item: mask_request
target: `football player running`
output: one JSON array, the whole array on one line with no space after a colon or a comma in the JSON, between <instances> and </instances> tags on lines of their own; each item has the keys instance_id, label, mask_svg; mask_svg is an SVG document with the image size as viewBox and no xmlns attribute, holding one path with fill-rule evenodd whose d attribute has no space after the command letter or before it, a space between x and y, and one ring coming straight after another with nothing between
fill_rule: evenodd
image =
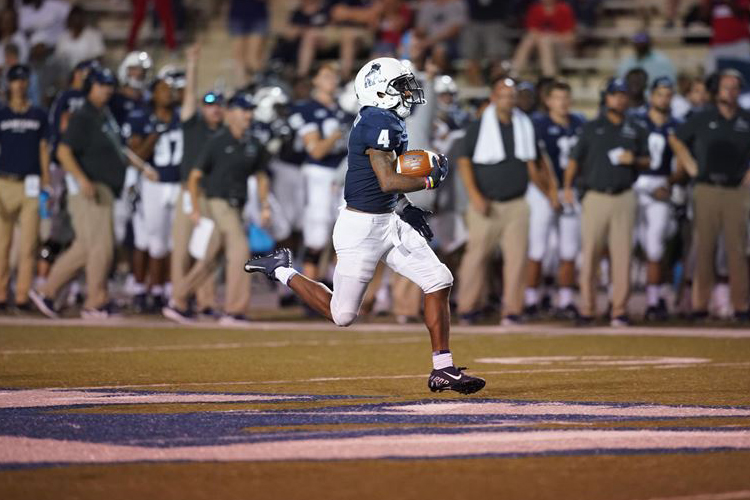
<instances>
[{"instance_id":1,"label":"football player running","mask_svg":"<svg viewBox=\"0 0 750 500\"><path fill-rule=\"evenodd\" d=\"M408 140L404 120L416 105L424 103L424 94L412 72L395 58L378 58L367 63L356 76L355 87L358 99L362 107L351 131L348 144L348 169L345 182L346 207L340 211L333 233L333 243L337 258L333 281L334 291L297 272L292 266L289 250L282 248L267 256L250 259L244 267L247 272L260 272L287 285L307 304L339 326L350 326L357 317L365 292L379 261L416 283L424 292L424 318L431 337L433 368L428 380L428 386L432 392L448 390L469 394L481 390L486 383L483 379L470 376L454 365L449 347L450 312L448 300L453 278L447 267L439 261L424 239L431 236L431 231L425 220L425 212L411 205L403 193L437 188L447 175L447 160L443 155L434 161L430 174L425 177L409 177L396 172L396 157L406 151Z\"/></svg>"}]
</instances>

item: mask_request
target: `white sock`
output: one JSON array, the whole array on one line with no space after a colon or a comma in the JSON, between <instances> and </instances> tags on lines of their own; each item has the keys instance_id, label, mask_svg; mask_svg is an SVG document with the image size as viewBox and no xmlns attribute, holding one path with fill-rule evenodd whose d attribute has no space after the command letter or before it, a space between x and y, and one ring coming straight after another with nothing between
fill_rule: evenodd
<instances>
[{"instance_id":1,"label":"white sock","mask_svg":"<svg viewBox=\"0 0 750 500\"><path fill-rule=\"evenodd\" d=\"M148 290L147 286L143 283L137 282L133 282L131 290L131 294L134 295L138 295L145 294Z\"/></svg>"},{"instance_id":2,"label":"white sock","mask_svg":"<svg viewBox=\"0 0 750 500\"><path fill-rule=\"evenodd\" d=\"M161 285L155 285L153 286L152 286L150 291L152 296L164 296L164 287Z\"/></svg>"},{"instance_id":3,"label":"white sock","mask_svg":"<svg viewBox=\"0 0 750 500\"><path fill-rule=\"evenodd\" d=\"M563 309L571 304L572 304L574 295L573 289L570 287L561 287L558 292L558 308Z\"/></svg>"},{"instance_id":4,"label":"white sock","mask_svg":"<svg viewBox=\"0 0 750 500\"><path fill-rule=\"evenodd\" d=\"M437 370L453 366L453 361L451 352L441 351L437 353L433 353L432 358L433 368Z\"/></svg>"},{"instance_id":5,"label":"white sock","mask_svg":"<svg viewBox=\"0 0 750 500\"><path fill-rule=\"evenodd\" d=\"M657 306L660 298L660 285L648 284L646 288L647 302L647 306Z\"/></svg>"},{"instance_id":6,"label":"white sock","mask_svg":"<svg viewBox=\"0 0 750 500\"><path fill-rule=\"evenodd\" d=\"M525 305L530 306L537 305L539 300L539 296L538 289L529 287L525 289Z\"/></svg>"},{"instance_id":7,"label":"white sock","mask_svg":"<svg viewBox=\"0 0 750 500\"><path fill-rule=\"evenodd\" d=\"M285 285L288 285L288 281L295 275L299 273L293 268L291 267L282 267L275 268L274 272L275 278Z\"/></svg>"}]
</instances>

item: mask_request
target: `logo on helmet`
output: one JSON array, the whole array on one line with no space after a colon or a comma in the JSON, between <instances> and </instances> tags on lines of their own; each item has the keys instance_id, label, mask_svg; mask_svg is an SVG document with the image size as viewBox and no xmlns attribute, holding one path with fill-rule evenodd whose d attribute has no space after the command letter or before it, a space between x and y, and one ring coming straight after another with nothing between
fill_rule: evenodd
<instances>
[{"instance_id":1,"label":"logo on helmet","mask_svg":"<svg viewBox=\"0 0 750 500\"><path fill-rule=\"evenodd\" d=\"M365 89L380 83L386 82L386 79L382 76L381 71L381 65L377 63L372 65L370 70L365 77L364 82Z\"/></svg>"}]
</instances>

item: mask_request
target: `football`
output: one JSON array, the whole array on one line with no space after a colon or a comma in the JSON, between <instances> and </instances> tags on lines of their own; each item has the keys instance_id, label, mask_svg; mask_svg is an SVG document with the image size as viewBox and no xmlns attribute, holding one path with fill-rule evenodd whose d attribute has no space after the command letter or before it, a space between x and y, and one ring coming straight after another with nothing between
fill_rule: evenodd
<instances>
[{"instance_id":1,"label":"football","mask_svg":"<svg viewBox=\"0 0 750 500\"><path fill-rule=\"evenodd\" d=\"M433 157L437 159L437 154L424 150L411 150L405 152L397 158L396 172L410 177L423 177L429 175L433 167L432 161Z\"/></svg>"}]
</instances>

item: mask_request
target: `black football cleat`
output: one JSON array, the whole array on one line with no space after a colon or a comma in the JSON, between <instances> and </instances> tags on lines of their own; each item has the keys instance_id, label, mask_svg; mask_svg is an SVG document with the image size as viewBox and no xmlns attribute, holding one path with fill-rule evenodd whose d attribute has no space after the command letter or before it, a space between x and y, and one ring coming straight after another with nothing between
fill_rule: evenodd
<instances>
[{"instance_id":1,"label":"black football cleat","mask_svg":"<svg viewBox=\"0 0 750 500\"><path fill-rule=\"evenodd\" d=\"M433 369L428 380L428 387L433 392L442 392L446 390L452 390L464 394L471 394L477 392L483 388L486 384L485 380L477 377L472 377L462 372L467 368L451 366L443 369Z\"/></svg>"},{"instance_id":2,"label":"black football cleat","mask_svg":"<svg viewBox=\"0 0 750 500\"><path fill-rule=\"evenodd\" d=\"M276 281L274 270L280 267L292 267L292 259L290 250L286 248L280 248L267 255L249 259L244 266L244 270L249 273L260 272L264 273L270 279Z\"/></svg>"}]
</instances>

